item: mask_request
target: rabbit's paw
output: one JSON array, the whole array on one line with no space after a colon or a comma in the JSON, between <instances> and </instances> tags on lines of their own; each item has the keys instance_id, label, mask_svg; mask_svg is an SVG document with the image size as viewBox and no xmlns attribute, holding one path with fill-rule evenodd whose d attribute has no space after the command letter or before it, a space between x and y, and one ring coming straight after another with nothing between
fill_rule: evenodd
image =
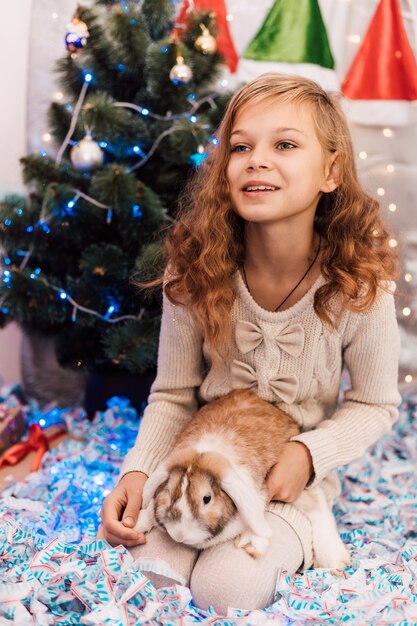
<instances>
[{"instance_id":1,"label":"rabbit's paw","mask_svg":"<svg viewBox=\"0 0 417 626\"><path fill-rule=\"evenodd\" d=\"M137 532L142 533L147 533L153 528L154 524L154 520L153 516L148 509L141 509L139 515L138 519L134 528Z\"/></svg>"},{"instance_id":2,"label":"rabbit's paw","mask_svg":"<svg viewBox=\"0 0 417 626\"><path fill-rule=\"evenodd\" d=\"M316 541L314 545L314 567L333 569L343 569L349 566L351 561L350 554L346 546L339 536L332 536L330 541L324 542L320 541Z\"/></svg>"},{"instance_id":3,"label":"rabbit's paw","mask_svg":"<svg viewBox=\"0 0 417 626\"><path fill-rule=\"evenodd\" d=\"M254 558L261 558L265 553L268 547L269 539L265 537L261 537L256 535L249 531L244 531L240 536L236 538L235 542L235 546L239 548L243 548L248 554Z\"/></svg>"}]
</instances>

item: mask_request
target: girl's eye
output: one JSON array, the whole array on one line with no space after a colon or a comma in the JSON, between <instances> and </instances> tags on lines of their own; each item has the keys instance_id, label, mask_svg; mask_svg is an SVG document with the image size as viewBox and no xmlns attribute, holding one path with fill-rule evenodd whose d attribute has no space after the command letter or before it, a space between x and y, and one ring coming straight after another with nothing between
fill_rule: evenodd
<instances>
[{"instance_id":1,"label":"girl's eye","mask_svg":"<svg viewBox=\"0 0 417 626\"><path fill-rule=\"evenodd\" d=\"M231 152L241 152L245 151L249 149L247 146L241 145L240 144L231 147Z\"/></svg>"},{"instance_id":2,"label":"girl's eye","mask_svg":"<svg viewBox=\"0 0 417 626\"><path fill-rule=\"evenodd\" d=\"M287 150L295 148L295 145L289 142L285 141L282 141L277 144L278 149L283 150Z\"/></svg>"}]
</instances>

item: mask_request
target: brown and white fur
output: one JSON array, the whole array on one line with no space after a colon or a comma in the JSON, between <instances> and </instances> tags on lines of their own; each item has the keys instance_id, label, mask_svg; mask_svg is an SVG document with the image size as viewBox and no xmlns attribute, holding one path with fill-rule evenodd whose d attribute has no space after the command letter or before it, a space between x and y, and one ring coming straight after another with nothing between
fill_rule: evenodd
<instances>
[{"instance_id":1,"label":"brown and white fur","mask_svg":"<svg viewBox=\"0 0 417 626\"><path fill-rule=\"evenodd\" d=\"M203 549L229 539L237 538L235 543L257 559L266 552L271 530L265 518L267 499L265 479L272 466L276 463L282 446L299 432L299 427L290 416L249 390L237 390L201 408L177 438L171 452L145 483L142 508L135 528L140 532L147 532L156 525L162 526L175 541ZM349 554L338 533L332 512L320 487L304 491L294 504L308 516L312 524L315 566L336 568L345 567L349 562Z\"/></svg>"}]
</instances>

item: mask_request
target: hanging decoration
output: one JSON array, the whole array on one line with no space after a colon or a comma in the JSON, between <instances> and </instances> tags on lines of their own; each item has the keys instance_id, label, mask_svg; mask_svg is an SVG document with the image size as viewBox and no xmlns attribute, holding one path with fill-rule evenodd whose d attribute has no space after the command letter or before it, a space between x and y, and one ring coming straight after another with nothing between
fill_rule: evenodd
<instances>
[{"instance_id":1,"label":"hanging decoration","mask_svg":"<svg viewBox=\"0 0 417 626\"><path fill-rule=\"evenodd\" d=\"M224 0L193 0L191 7L190 0L184 0L176 21L174 32L177 36L181 37L181 30L186 25L187 19L187 13L192 9L199 11L211 11L215 14L218 33L216 38L217 42L217 50L224 58L229 69L232 73L236 72L238 61L238 56L230 31L227 18L228 13L226 9Z\"/></svg>"},{"instance_id":2,"label":"hanging decoration","mask_svg":"<svg viewBox=\"0 0 417 626\"><path fill-rule=\"evenodd\" d=\"M329 69L334 69L334 61L330 47L326 29L317 0L276 0L260 29L243 54L244 58L259 61L294 63L305 63L316 64Z\"/></svg>"},{"instance_id":3,"label":"hanging decoration","mask_svg":"<svg viewBox=\"0 0 417 626\"><path fill-rule=\"evenodd\" d=\"M172 68L169 75L171 81L175 84L181 83L184 84L188 84L191 80L193 75L190 67L184 63L184 59L181 55L177 55L176 60L176 64Z\"/></svg>"},{"instance_id":4,"label":"hanging decoration","mask_svg":"<svg viewBox=\"0 0 417 626\"><path fill-rule=\"evenodd\" d=\"M354 100L417 100L417 64L407 37L402 18L398 0L381 0L368 28L362 44L342 85L342 93L348 98Z\"/></svg>"},{"instance_id":5,"label":"hanging decoration","mask_svg":"<svg viewBox=\"0 0 417 626\"><path fill-rule=\"evenodd\" d=\"M75 14L71 21L67 25L67 32L65 36L65 42L67 50L73 54L76 54L78 51L86 46L88 37L90 36L87 25Z\"/></svg>"},{"instance_id":6,"label":"hanging decoration","mask_svg":"<svg viewBox=\"0 0 417 626\"><path fill-rule=\"evenodd\" d=\"M95 169L101 166L103 162L104 155L97 142L93 140L92 135L88 133L85 137L71 148L70 155L71 161L76 169L84 171Z\"/></svg>"},{"instance_id":7,"label":"hanging decoration","mask_svg":"<svg viewBox=\"0 0 417 626\"><path fill-rule=\"evenodd\" d=\"M211 34L209 30L204 24L200 24L200 27L203 33L195 40L195 48L200 52L205 55L211 55L215 53L217 49L217 45L215 37Z\"/></svg>"}]
</instances>

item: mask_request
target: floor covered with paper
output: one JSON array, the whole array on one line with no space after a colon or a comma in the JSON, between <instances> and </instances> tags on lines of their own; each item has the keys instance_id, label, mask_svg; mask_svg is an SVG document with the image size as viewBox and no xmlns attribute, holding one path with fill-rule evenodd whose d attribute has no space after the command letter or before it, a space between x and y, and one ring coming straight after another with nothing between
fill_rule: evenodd
<instances>
[{"instance_id":1,"label":"floor covered with paper","mask_svg":"<svg viewBox=\"0 0 417 626\"><path fill-rule=\"evenodd\" d=\"M228 617L204 614L193 606L189 590L180 586L155 590L123 547L114 548L94 540L102 500L115 483L123 456L134 442L138 426L138 415L122 400L114 398L105 412L98 413L93 423L87 420L82 410L54 411L46 415L32 407L27 409L28 423L64 423L75 439L67 439L45 455L41 469L19 482L9 482L0 495L0 623L24 626L58 624L165 625L205 623L228 626L248 624L342 624L408 625L417 622L417 429L416 423L417 396L403 401L399 420L392 433L383 437L363 459L341 470L343 492L335 509L340 532L352 553L352 566L343 571L313 570L291 577L282 572L277 581L275 601L269 608L249 613L230 611Z\"/></svg>"}]
</instances>

